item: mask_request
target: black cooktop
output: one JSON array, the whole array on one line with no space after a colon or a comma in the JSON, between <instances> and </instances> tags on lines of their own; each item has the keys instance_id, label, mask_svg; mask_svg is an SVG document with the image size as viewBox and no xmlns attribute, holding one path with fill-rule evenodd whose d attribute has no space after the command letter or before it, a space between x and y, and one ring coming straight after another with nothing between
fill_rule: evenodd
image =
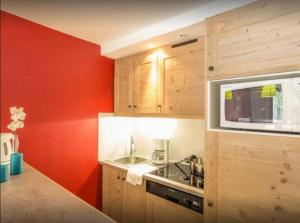
<instances>
[{"instance_id":1,"label":"black cooktop","mask_svg":"<svg viewBox=\"0 0 300 223\"><path fill-rule=\"evenodd\" d=\"M151 174L181 183L199 188L203 188L204 181L204 177L202 176L195 176L191 175L190 167L188 164L178 163L172 163L150 173Z\"/></svg>"}]
</instances>

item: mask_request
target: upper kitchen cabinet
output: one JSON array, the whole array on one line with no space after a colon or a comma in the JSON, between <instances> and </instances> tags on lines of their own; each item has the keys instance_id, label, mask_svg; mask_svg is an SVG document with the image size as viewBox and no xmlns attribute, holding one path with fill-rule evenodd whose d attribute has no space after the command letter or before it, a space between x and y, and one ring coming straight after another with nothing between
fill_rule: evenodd
<instances>
[{"instance_id":1,"label":"upper kitchen cabinet","mask_svg":"<svg viewBox=\"0 0 300 223\"><path fill-rule=\"evenodd\" d=\"M265 74L270 73L300 70L300 41L299 37L300 33L300 5L299 0L291 0L287 1L277 0L261 0L248 5L207 19L207 40L206 44L207 50L207 62L206 66L208 79L221 79Z\"/></svg>"},{"instance_id":2,"label":"upper kitchen cabinet","mask_svg":"<svg viewBox=\"0 0 300 223\"><path fill-rule=\"evenodd\" d=\"M115 114L126 115L147 114L156 116L191 117L204 118L204 74L205 70L204 63L204 37L199 37L196 42L191 43L176 47L167 46L135 55L125 58L116 60L115 73Z\"/></svg>"},{"instance_id":3,"label":"upper kitchen cabinet","mask_svg":"<svg viewBox=\"0 0 300 223\"><path fill-rule=\"evenodd\" d=\"M115 113L120 114L127 114L132 112L133 110L133 91L134 69L134 58L132 57L127 57L125 58L119 59L115 61L115 65L114 88L115 92L114 97L114 107Z\"/></svg>"},{"instance_id":4,"label":"upper kitchen cabinet","mask_svg":"<svg viewBox=\"0 0 300 223\"><path fill-rule=\"evenodd\" d=\"M147 113L154 114L158 112L158 83L157 60L157 55L148 52L135 56L134 77L134 83L133 87L134 91L134 113Z\"/></svg>"},{"instance_id":5,"label":"upper kitchen cabinet","mask_svg":"<svg viewBox=\"0 0 300 223\"><path fill-rule=\"evenodd\" d=\"M185 115L195 115L200 117L204 116L204 64L204 37L200 37L197 42L192 43L174 48L170 46L163 48L162 53L158 54L159 58L159 74L162 84L163 82L162 91L162 114Z\"/></svg>"}]
</instances>

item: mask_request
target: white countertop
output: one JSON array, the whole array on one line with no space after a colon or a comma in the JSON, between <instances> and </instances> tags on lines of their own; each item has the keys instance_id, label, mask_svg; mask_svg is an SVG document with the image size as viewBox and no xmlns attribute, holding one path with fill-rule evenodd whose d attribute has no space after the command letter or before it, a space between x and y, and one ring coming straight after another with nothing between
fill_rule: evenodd
<instances>
[{"instance_id":1,"label":"white countertop","mask_svg":"<svg viewBox=\"0 0 300 223\"><path fill-rule=\"evenodd\" d=\"M191 194L195 196L202 197L204 196L204 190L202 189L191 186L162 177L147 173L144 176L145 179L150 180L154 182L159 183L172 188ZM153 164L150 160L148 160L139 164L133 165L120 164L113 161L105 160L107 161L98 161L103 165L107 165L111 166L127 171L130 167L134 166L135 167L141 164L146 164L160 168L164 166L165 165L157 165Z\"/></svg>"}]
</instances>

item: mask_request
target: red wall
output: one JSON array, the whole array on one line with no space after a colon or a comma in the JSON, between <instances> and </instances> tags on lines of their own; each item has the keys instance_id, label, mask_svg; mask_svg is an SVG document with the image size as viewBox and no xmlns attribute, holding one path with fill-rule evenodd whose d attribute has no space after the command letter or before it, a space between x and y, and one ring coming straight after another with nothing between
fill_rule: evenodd
<instances>
[{"instance_id":1,"label":"red wall","mask_svg":"<svg viewBox=\"0 0 300 223\"><path fill-rule=\"evenodd\" d=\"M101 185L100 170L97 161L97 112L113 112L113 60L100 56L100 47L96 45L62 33L37 24L5 12L1 11L1 132L8 132L6 126L9 122L9 107L14 105L23 106L27 115L25 123L25 128L20 130L18 134L20 139L20 151L24 153L25 161L73 193L100 209L101 199L100 195Z\"/></svg>"}]
</instances>

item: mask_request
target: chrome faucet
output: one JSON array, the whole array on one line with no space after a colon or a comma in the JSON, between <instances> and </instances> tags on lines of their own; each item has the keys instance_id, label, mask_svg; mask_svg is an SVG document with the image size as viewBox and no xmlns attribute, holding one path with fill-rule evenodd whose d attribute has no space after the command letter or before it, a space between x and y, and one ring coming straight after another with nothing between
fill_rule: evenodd
<instances>
[{"instance_id":1,"label":"chrome faucet","mask_svg":"<svg viewBox=\"0 0 300 223\"><path fill-rule=\"evenodd\" d=\"M134 140L133 136L131 136L130 141L130 156L133 157L135 153L135 149Z\"/></svg>"}]
</instances>

